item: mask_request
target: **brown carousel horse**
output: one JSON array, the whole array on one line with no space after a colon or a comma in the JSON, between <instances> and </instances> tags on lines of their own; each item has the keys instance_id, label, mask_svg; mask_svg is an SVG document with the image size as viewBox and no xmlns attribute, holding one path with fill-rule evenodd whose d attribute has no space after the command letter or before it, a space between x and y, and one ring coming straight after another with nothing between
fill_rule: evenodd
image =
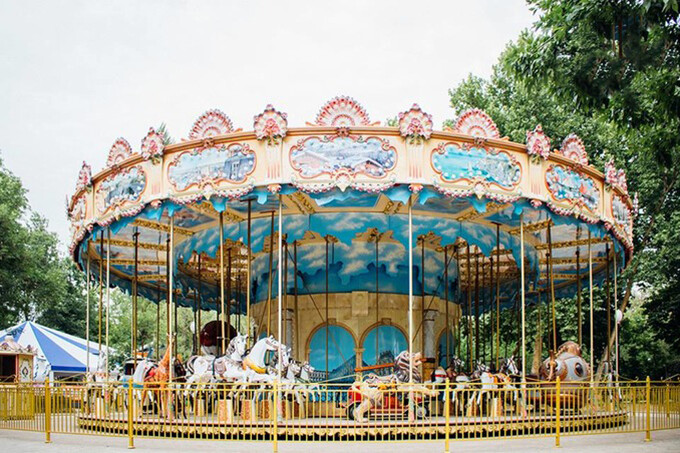
<instances>
[{"instance_id":1,"label":"brown carousel horse","mask_svg":"<svg viewBox=\"0 0 680 453\"><path fill-rule=\"evenodd\" d=\"M177 397L182 392L175 392L168 388L168 384L170 379L171 343L169 343L169 347L166 348L165 354L158 364L147 371L144 377L144 389L142 393L142 408L148 392L153 392L156 401L158 405L158 414L164 414L168 418L172 418L172 409L173 403L180 413L184 413L182 401ZM181 382L185 381L185 369L180 358L176 358L173 362L173 382Z\"/></svg>"}]
</instances>

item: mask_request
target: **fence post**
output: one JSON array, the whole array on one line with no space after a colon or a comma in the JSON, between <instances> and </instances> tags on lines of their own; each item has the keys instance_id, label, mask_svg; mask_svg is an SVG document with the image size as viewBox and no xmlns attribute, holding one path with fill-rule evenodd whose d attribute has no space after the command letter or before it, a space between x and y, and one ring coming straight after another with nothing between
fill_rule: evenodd
<instances>
[{"instance_id":1,"label":"fence post","mask_svg":"<svg viewBox=\"0 0 680 453\"><path fill-rule=\"evenodd\" d=\"M651 382L649 376L647 376L646 381L646 434L645 441L650 443L651 439L651 410L650 406L651 390Z\"/></svg>"},{"instance_id":2,"label":"fence post","mask_svg":"<svg viewBox=\"0 0 680 453\"><path fill-rule=\"evenodd\" d=\"M449 379L447 378L445 382L444 410L445 412L445 453L450 453L450 394Z\"/></svg>"},{"instance_id":3,"label":"fence post","mask_svg":"<svg viewBox=\"0 0 680 453\"><path fill-rule=\"evenodd\" d=\"M555 413L556 411L555 440L555 447L560 448L561 414L561 403L560 378L558 375L556 382L555 390L556 394Z\"/></svg>"},{"instance_id":4,"label":"fence post","mask_svg":"<svg viewBox=\"0 0 680 453\"><path fill-rule=\"evenodd\" d=\"M670 394L670 385L668 382L666 385L666 402L665 407L666 405L666 418L670 418L670 411L671 413L670 406L670 399L671 401Z\"/></svg>"},{"instance_id":5,"label":"fence post","mask_svg":"<svg viewBox=\"0 0 680 453\"><path fill-rule=\"evenodd\" d=\"M128 449L134 449L134 419L135 409L134 411L135 402L133 398L133 384L132 379L128 382L128 438Z\"/></svg>"},{"instance_id":6,"label":"fence post","mask_svg":"<svg viewBox=\"0 0 680 453\"><path fill-rule=\"evenodd\" d=\"M273 384L273 393L274 391L273 400L273 410L270 411L272 415L273 419L273 430L272 434L273 438L273 452L278 453L278 382L275 381Z\"/></svg>"},{"instance_id":7,"label":"fence post","mask_svg":"<svg viewBox=\"0 0 680 453\"><path fill-rule=\"evenodd\" d=\"M50 381L47 377L44 384L45 388L45 443L51 443L51 400Z\"/></svg>"}]
</instances>

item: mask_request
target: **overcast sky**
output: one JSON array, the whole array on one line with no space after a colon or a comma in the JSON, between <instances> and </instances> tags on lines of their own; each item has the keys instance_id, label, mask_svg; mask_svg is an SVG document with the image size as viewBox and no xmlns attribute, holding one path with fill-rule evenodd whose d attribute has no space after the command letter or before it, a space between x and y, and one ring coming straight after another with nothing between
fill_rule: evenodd
<instances>
[{"instance_id":1,"label":"overcast sky","mask_svg":"<svg viewBox=\"0 0 680 453\"><path fill-rule=\"evenodd\" d=\"M417 102L434 117L436 127L456 114L449 108L447 91L470 73L487 77L504 46L534 20L523 0L395 1L203 1L54 1L0 0L0 155L6 166L23 180L32 208L49 219L51 229L58 233L64 251L69 238L64 199L73 192L82 160L89 162L95 174L103 167L109 149L116 137L125 137L137 152L148 127L165 122L175 140L186 137L195 119L208 108L221 108L238 127L252 129L252 116L262 111L268 102L287 113L291 127L313 120L320 106L335 95L348 94L362 103L373 121L383 121Z\"/></svg>"}]
</instances>

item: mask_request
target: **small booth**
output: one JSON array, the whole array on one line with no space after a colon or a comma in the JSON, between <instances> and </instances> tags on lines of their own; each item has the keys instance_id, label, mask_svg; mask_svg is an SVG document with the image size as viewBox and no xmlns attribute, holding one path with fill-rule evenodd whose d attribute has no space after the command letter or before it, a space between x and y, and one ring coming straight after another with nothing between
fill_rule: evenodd
<instances>
[{"instance_id":1,"label":"small booth","mask_svg":"<svg viewBox=\"0 0 680 453\"><path fill-rule=\"evenodd\" d=\"M32 386L33 382L33 366L36 351L30 346L24 347L14 341L13 337L8 335L0 344L0 419L22 419L33 418L35 411L34 395Z\"/></svg>"}]
</instances>

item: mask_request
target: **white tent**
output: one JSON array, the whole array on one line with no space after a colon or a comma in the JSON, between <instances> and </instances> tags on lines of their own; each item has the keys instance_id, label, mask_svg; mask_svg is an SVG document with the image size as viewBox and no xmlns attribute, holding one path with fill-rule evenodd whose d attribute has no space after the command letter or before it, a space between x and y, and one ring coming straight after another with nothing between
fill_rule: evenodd
<instances>
[{"instance_id":1,"label":"white tent","mask_svg":"<svg viewBox=\"0 0 680 453\"><path fill-rule=\"evenodd\" d=\"M102 346L102 354L100 359L98 344L91 341L88 353L85 339L79 338L44 326L31 321L27 321L0 331L0 341L9 335L20 345L24 347L30 346L37 351L34 367L35 381L41 381L49 374L50 379L67 377L85 373L88 355L90 372L94 373L105 359L105 346Z\"/></svg>"}]
</instances>

